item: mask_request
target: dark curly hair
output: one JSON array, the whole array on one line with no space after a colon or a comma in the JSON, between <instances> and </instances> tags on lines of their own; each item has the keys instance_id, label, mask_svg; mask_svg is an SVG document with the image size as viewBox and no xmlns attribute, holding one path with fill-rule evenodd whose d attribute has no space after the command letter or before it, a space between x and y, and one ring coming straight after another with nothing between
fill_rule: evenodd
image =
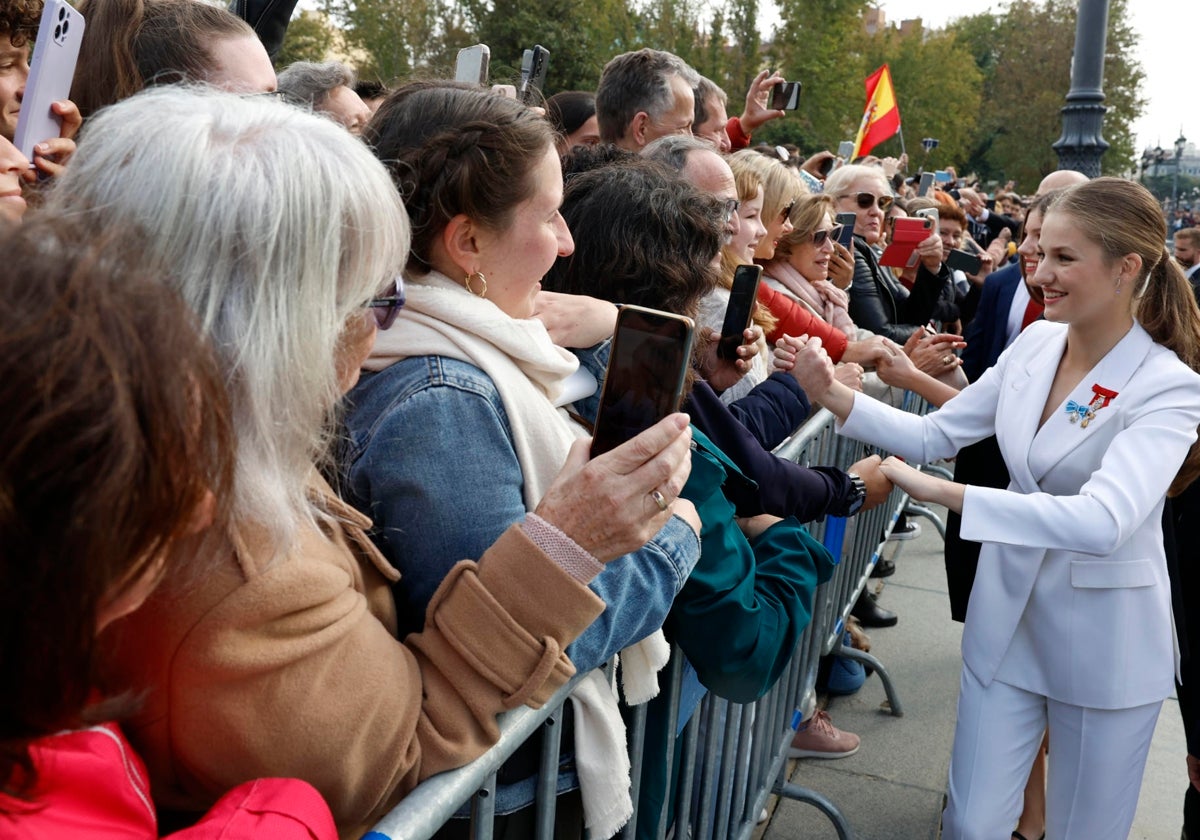
<instances>
[{"instance_id":1,"label":"dark curly hair","mask_svg":"<svg viewBox=\"0 0 1200 840\"><path fill-rule=\"evenodd\" d=\"M719 253L724 229L722 202L700 190L663 165L637 157L575 174L568 181L561 210L576 243L573 255L558 258L542 282L545 289L562 293L585 294L618 303L628 303L694 317L700 299L716 287L718 273L713 261Z\"/></svg>"},{"instance_id":2,"label":"dark curly hair","mask_svg":"<svg viewBox=\"0 0 1200 840\"><path fill-rule=\"evenodd\" d=\"M43 8L43 0L7 0L0 9L0 34L6 34L14 47L21 47L35 40Z\"/></svg>"},{"instance_id":3,"label":"dark curly hair","mask_svg":"<svg viewBox=\"0 0 1200 840\"><path fill-rule=\"evenodd\" d=\"M537 186L531 173L554 143L554 131L545 119L516 100L471 86L445 82L413 82L394 90L381 105L363 133L363 138L387 167L402 198L412 225L412 246L407 268L418 277L429 272L431 246L452 218L460 213L494 232L506 229L517 206L534 195Z\"/></svg>"}]
</instances>

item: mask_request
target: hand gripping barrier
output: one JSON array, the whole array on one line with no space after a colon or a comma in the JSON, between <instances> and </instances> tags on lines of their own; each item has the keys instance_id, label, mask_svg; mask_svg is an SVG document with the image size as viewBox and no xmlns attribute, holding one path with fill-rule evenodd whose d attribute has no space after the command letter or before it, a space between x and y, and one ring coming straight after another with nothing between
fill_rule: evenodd
<instances>
[{"instance_id":1,"label":"hand gripping barrier","mask_svg":"<svg viewBox=\"0 0 1200 840\"><path fill-rule=\"evenodd\" d=\"M791 783L787 778L787 750L796 727L815 710L817 667L821 655L834 654L855 659L875 669L883 683L891 715L902 716L902 704L884 665L874 656L841 645L846 619L881 555L885 541L901 512L927 517L944 537L944 526L931 510L911 503L906 495L895 488L886 502L849 520L832 516L808 528L840 560L831 579L817 589L810 622L779 680L764 696L751 703L737 704L708 693L680 731L679 722L684 657L677 646L659 681L668 699L667 756L675 755L676 731L682 739L673 826L666 807L659 813L639 813L636 808L643 758L646 706L634 708L629 733L635 813L619 835L627 840L637 837L749 840L771 794L809 803L825 814L843 840L854 835L837 806L819 793ZM583 675L577 675L538 711L523 706L500 715L500 740L492 749L468 766L427 779L385 816L366 837L370 840L424 840L434 835L465 803L470 803L472 836L484 840L492 838L497 768L539 727L543 728L535 817L536 840L553 840L563 702ZM833 415L822 409L776 449L776 454L805 465L833 465L846 468L869 453L866 446L835 435ZM929 407L909 393L903 408L923 414Z\"/></svg>"}]
</instances>

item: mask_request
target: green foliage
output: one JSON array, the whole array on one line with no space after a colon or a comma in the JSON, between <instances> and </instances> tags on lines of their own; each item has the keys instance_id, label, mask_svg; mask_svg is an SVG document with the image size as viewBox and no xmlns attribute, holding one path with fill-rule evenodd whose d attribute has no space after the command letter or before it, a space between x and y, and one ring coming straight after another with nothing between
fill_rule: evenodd
<instances>
[{"instance_id":1,"label":"green foliage","mask_svg":"<svg viewBox=\"0 0 1200 840\"><path fill-rule=\"evenodd\" d=\"M924 162L937 166L941 162L965 161L974 141L975 116L980 111L982 79L969 51L952 32L925 32L919 29L902 36L898 30L890 29L868 40L866 55L870 72L885 63L889 64L902 121L902 129L913 172ZM934 137L940 139L937 149L926 162L919 144L922 137ZM876 149L875 154L899 155L901 148L898 138ZM865 103L865 89L860 89L859 100Z\"/></svg>"},{"instance_id":2,"label":"green foliage","mask_svg":"<svg viewBox=\"0 0 1200 840\"><path fill-rule=\"evenodd\" d=\"M304 10L289 23L284 41L274 61L276 69L281 69L297 61L320 62L325 60L334 44L336 33L327 23L322 14L309 10Z\"/></svg>"},{"instance_id":3,"label":"green foliage","mask_svg":"<svg viewBox=\"0 0 1200 840\"><path fill-rule=\"evenodd\" d=\"M545 94L574 89L595 90L603 65L615 54L626 51L634 41L635 26L632 12L623 0L595 0L585 5L569 0L491 0L466 0L466 21L474 34L472 42L488 43L492 55L491 76L493 81L512 83L518 80L523 51L538 43L550 51Z\"/></svg>"},{"instance_id":4,"label":"green foliage","mask_svg":"<svg viewBox=\"0 0 1200 840\"><path fill-rule=\"evenodd\" d=\"M853 138L861 117L865 100L863 81L869 71L864 53L867 39L863 30L862 17L868 6L867 0L783 0L780 5L781 23L767 52L770 61L790 80L799 80L803 82L802 106L797 112L769 123L756 133L755 140L771 143L792 142L809 152L827 148L835 149L841 140ZM746 92L744 86L735 101L740 101Z\"/></svg>"},{"instance_id":5,"label":"green foliage","mask_svg":"<svg viewBox=\"0 0 1200 840\"><path fill-rule=\"evenodd\" d=\"M1069 0L1046 0L1040 4L1025 0L1016 0L999 15L987 14L956 21L950 28L975 57L976 66L983 72L983 98L976 122L974 147L967 157L969 167L986 179L1017 181L1018 190L1031 192L1043 176L1058 167L1058 158L1051 145L1062 135L1062 110L1070 84L1070 66L1075 37L1076 5ZM1107 106L1103 134L1112 146L1101 161L1104 174L1126 174L1132 169L1133 150L1132 123L1146 106L1138 91L1144 75L1139 64L1128 58L1137 39L1128 23L1126 0L1110 0L1104 79Z\"/></svg>"}]
</instances>

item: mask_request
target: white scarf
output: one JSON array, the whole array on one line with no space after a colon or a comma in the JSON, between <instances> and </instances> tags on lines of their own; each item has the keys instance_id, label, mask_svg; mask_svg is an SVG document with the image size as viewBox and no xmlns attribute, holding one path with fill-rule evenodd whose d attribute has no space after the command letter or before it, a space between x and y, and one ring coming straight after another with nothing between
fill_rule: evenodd
<instances>
[{"instance_id":1,"label":"white scarf","mask_svg":"<svg viewBox=\"0 0 1200 840\"><path fill-rule=\"evenodd\" d=\"M553 344L541 320L512 318L489 301L468 293L462 285L435 271L416 282L406 284L406 304L392 329L379 332L365 369L377 372L407 357L433 355L458 359L480 368L494 383L505 409L522 475L525 507L532 512L564 464L572 442L588 433L555 404L579 363L573 354ZM616 696L604 673L598 669L585 677L572 694L576 725L576 765L580 780L586 826L594 838L612 837L632 815L625 728L618 709ZM636 701L627 689L628 702L644 702L658 693L656 673L665 664L669 650L660 630L622 652L625 685L639 685Z\"/></svg>"}]
</instances>

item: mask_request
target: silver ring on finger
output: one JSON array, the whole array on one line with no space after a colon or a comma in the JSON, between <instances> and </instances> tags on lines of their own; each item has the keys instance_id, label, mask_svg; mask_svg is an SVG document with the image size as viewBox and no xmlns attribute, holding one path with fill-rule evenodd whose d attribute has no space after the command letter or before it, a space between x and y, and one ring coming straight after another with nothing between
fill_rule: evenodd
<instances>
[{"instance_id":1,"label":"silver ring on finger","mask_svg":"<svg viewBox=\"0 0 1200 840\"><path fill-rule=\"evenodd\" d=\"M649 495L654 501L662 512L664 512L668 510L669 505L664 495L659 490L655 489L655 490L650 491Z\"/></svg>"}]
</instances>

